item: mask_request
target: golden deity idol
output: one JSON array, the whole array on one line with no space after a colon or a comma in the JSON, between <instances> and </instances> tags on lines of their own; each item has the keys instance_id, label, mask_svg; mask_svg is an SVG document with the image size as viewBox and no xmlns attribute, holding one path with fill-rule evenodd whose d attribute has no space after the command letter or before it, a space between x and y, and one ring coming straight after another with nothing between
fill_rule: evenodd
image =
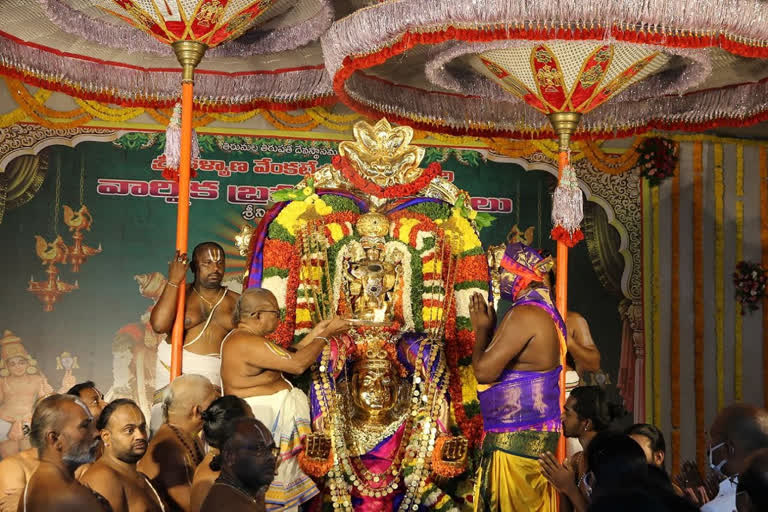
<instances>
[{"instance_id":1,"label":"golden deity idol","mask_svg":"<svg viewBox=\"0 0 768 512\"><path fill-rule=\"evenodd\" d=\"M357 222L356 226L361 239L359 244L350 244L344 259L344 270L345 290L352 307L355 322L370 324L384 324L392 321L394 292L401 272L401 253L395 250L387 254L385 236L389 233L390 221L386 216L373 212L362 215Z\"/></svg>"}]
</instances>

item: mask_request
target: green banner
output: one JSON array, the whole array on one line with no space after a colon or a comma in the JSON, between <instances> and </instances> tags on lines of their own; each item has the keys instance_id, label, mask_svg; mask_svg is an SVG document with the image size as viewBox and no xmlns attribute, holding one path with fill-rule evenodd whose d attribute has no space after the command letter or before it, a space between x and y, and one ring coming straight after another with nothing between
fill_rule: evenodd
<instances>
[{"instance_id":1,"label":"green banner","mask_svg":"<svg viewBox=\"0 0 768 512\"><path fill-rule=\"evenodd\" d=\"M56 391L75 380L93 379L102 391L143 401L154 388L154 353L157 341L145 325L160 273L164 274L175 246L177 185L162 178L164 135L131 132L112 143L83 142L73 148L57 146L46 149L48 168L43 186L33 200L18 209L7 211L0 228L4 292L0 300L0 329L13 331L33 360L20 378L2 367L3 393L0 397L0 447L8 434L3 427L28 413L45 380ZM259 222L274 191L293 185L336 155L336 142L294 139L200 136L201 159L197 161L191 187L190 248L201 241L215 240L227 248L228 281L237 282L246 264L233 242L243 224ZM497 220L480 234L484 245L502 243L513 228L533 246L554 250L554 243L549 239L551 198L555 177L543 171L527 171L519 165L489 161L479 151L427 146L423 166L439 160L446 178L470 193L474 209L493 214ZM593 334L603 353L604 368L614 375L618 367L621 331L616 298L601 288L583 243L570 252L570 303L591 322ZM57 235L63 244L88 257L76 272L71 263L54 262L58 282L78 287L56 297L48 313L29 287L45 290L51 266L41 262L55 260ZM18 343L6 343L1 357L13 355L6 348ZM76 215L83 203L91 215ZM89 230L79 229L81 222L91 222ZM7 450L15 449L15 441L8 441Z\"/></svg>"}]
</instances>

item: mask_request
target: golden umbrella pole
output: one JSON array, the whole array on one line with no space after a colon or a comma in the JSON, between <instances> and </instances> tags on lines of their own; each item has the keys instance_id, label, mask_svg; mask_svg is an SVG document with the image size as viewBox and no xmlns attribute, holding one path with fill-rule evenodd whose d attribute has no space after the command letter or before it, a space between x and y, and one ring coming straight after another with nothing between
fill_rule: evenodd
<instances>
[{"instance_id":1,"label":"golden umbrella pole","mask_svg":"<svg viewBox=\"0 0 768 512\"><path fill-rule=\"evenodd\" d=\"M182 82L181 146L178 174L178 195L177 216L176 249L181 253L186 253L188 249L188 234L190 197L189 193L190 181L193 98L194 70L202 59L208 46L197 41L189 41L185 40L172 43L172 47L179 62L183 67ZM182 374L182 360L186 290L185 286L178 289L176 317L173 325L171 341L171 365L170 374L172 380Z\"/></svg>"},{"instance_id":2,"label":"golden umbrella pole","mask_svg":"<svg viewBox=\"0 0 768 512\"><path fill-rule=\"evenodd\" d=\"M559 140L558 170L560 183L569 178L564 175L569 165L569 144L571 136L575 131L579 123L582 114L577 112L556 112L547 115ZM556 258L556 306L565 322L567 316L568 268L568 246L562 241L558 239ZM560 399L561 411L564 406L565 400L566 355L567 351L566 340L562 338L560 351L562 371L560 375ZM565 457L565 438L561 435L558 447L558 458L562 461Z\"/></svg>"}]
</instances>

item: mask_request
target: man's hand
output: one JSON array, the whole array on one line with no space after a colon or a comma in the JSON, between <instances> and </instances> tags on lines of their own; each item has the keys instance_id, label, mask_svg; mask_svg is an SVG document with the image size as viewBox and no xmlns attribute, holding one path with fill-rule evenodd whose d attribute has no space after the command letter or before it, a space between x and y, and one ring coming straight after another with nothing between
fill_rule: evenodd
<instances>
[{"instance_id":1,"label":"man's hand","mask_svg":"<svg viewBox=\"0 0 768 512\"><path fill-rule=\"evenodd\" d=\"M471 297L469 306L471 323L475 332L481 330L490 331L495 327L496 321L496 314L494 308L486 303L485 299L481 294L476 292Z\"/></svg>"},{"instance_id":2,"label":"man's hand","mask_svg":"<svg viewBox=\"0 0 768 512\"><path fill-rule=\"evenodd\" d=\"M566 494L576 485L575 480L575 472L564 465L558 462L554 455L549 452L545 452L539 460L542 472L545 478L560 492Z\"/></svg>"},{"instance_id":3,"label":"man's hand","mask_svg":"<svg viewBox=\"0 0 768 512\"><path fill-rule=\"evenodd\" d=\"M181 253L177 250L173 258L169 263L168 281L174 285L179 285L185 281L189 263L187 259L187 253Z\"/></svg>"},{"instance_id":4,"label":"man's hand","mask_svg":"<svg viewBox=\"0 0 768 512\"><path fill-rule=\"evenodd\" d=\"M334 317L330 319L321 321L316 324L314 329L318 332L318 336L327 337L334 337L344 333L350 328L349 322L345 319L338 317Z\"/></svg>"}]
</instances>

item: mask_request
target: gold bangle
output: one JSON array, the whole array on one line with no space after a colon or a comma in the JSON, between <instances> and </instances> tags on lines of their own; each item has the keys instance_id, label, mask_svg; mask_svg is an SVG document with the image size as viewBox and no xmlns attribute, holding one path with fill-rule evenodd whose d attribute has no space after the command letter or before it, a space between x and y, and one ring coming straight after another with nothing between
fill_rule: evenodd
<instances>
[{"instance_id":1,"label":"gold bangle","mask_svg":"<svg viewBox=\"0 0 768 512\"><path fill-rule=\"evenodd\" d=\"M320 336L317 336L313 339L321 339L325 341L326 343L330 343L328 339L328 338Z\"/></svg>"},{"instance_id":2,"label":"gold bangle","mask_svg":"<svg viewBox=\"0 0 768 512\"><path fill-rule=\"evenodd\" d=\"M171 282L169 281L167 281L166 284L178 289L179 287L179 285Z\"/></svg>"}]
</instances>

